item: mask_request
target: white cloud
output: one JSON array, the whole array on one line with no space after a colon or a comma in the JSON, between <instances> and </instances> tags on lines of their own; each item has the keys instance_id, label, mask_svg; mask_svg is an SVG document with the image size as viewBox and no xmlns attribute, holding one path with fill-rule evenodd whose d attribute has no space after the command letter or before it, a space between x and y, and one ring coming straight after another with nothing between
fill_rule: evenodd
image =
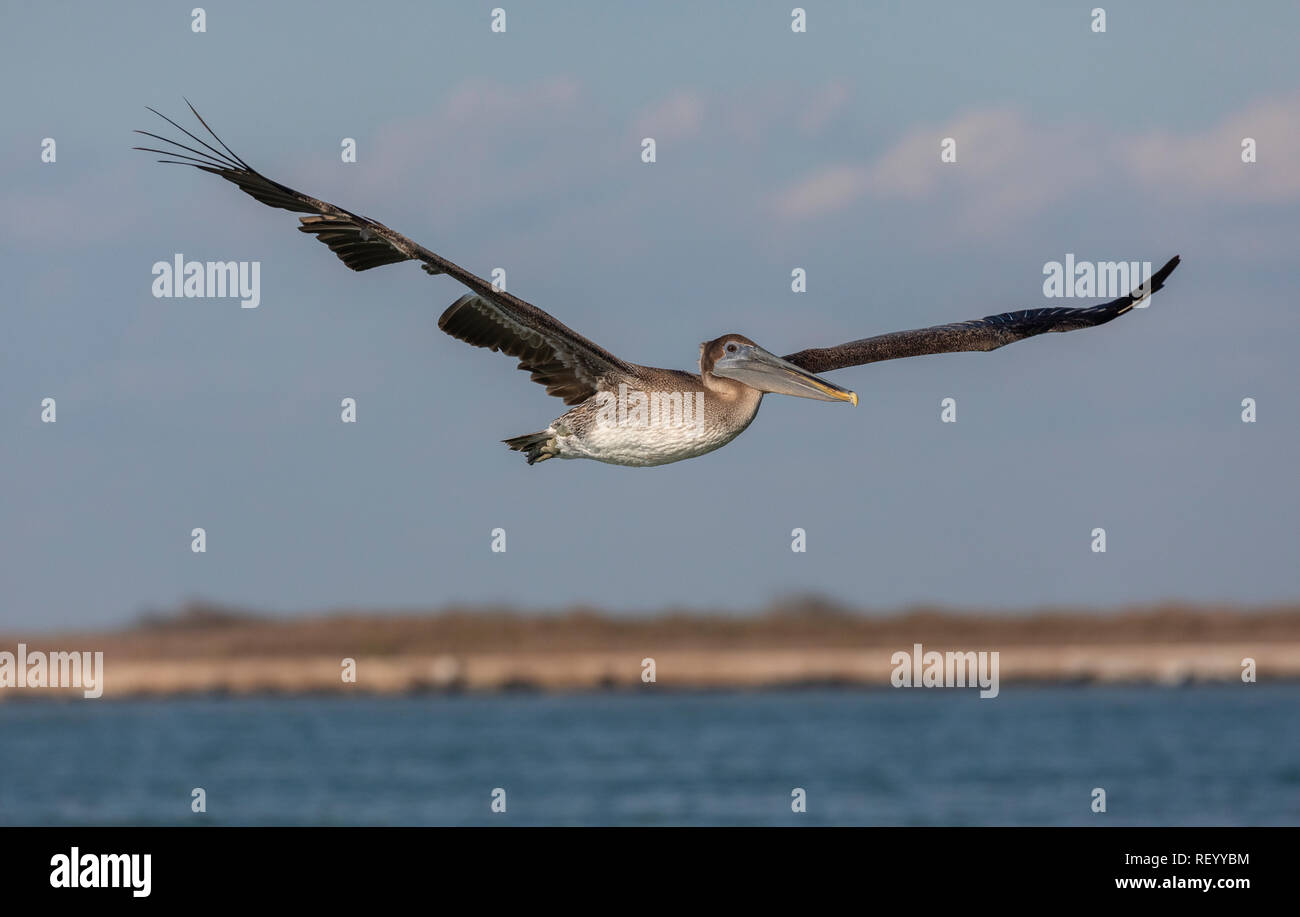
<instances>
[{"instance_id":1,"label":"white cloud","mask_svg":"<svg viewBox=\"0 0 1300 917\"><path fill-rule=\"evenodd\" d=\"M821 132L840 115L850 100L850 93L846 84L835 82L819 88L810 93L804 101L803 112L799 119L800 129L806 134L814 135Z\"/></svg>"},{"instance_id":2,"label":"white cloud","mask_svg":"<svg viewBox=\"0 0 1300 917\"><path fill-rule=\"evenodd\" d=\"M644 111L634 119L637 137L654 137L657 142L681 140L697 135L704 120L705 106L703 98L694 90L679 90Z\"/></svg>"},{"instance_id":3,"label":"white cloud","mask_svg":"<svg viewBox=\"0 0 1300 917\"><path fill-rule=\"evenodd\" d=\"M841 164L824 168L778 193L774 201L776 209L783 216L795 219L814 217L849 206L871 190L872 184L868 169L859 166Z\"/></svg>"},{"instance_id":4,"label":"white cloud","mask_svg":"<svg viewBox=\"0 0 1300 917\"><path fill-rule=\"evenodd\" d=\"M1260 101L1203 132L1177 135L1162 131L1149 133L1119 147L1119 159L1131 175L1145 183L1195 194L1216 196L1226 199L1256 202L1300 198L1300 92L1292 96ZM1258 145L1258 162L1248 165L1241 161L1242 139L1252 137Z\"/></svg>"},{"instance_id":5,"label":"white cloud","mask_svg":"<svg viewBox=\"0 0 1300 917\"><path fill-rule=\"evenodd\" d=\"M1189 199L1228 199L1252 202L1300 198L1300 95L1260 101L1205 131L1178 134L1156 130L1131 138L1108 138L1104 131L1076 124L1048 125L1030 123L1022 114L1001 108L971 111L943 124L911 130L879 156L858 163L832 163L777 191L771 201L773 211L790 220L806 220L845 209L866 200L950 198L971 230L980 231L991 214L1002 222L1034 215L1098 182L1131 184L1138 191ZM1247 166L1240 161L1241 139L1255 137L1260 149L1260 162ZM942 137L957 140L957 162L941 163L939 154Z\"/></svg>"}]
</instances>

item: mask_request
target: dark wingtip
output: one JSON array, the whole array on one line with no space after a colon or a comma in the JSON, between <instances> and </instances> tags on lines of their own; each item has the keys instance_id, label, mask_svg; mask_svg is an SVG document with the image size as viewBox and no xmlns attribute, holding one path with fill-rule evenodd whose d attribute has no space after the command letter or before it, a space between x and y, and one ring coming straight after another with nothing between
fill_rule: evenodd
<instances>
[{"instance_id":1,"label":"dark wingtip","mask_svg":"<svg viewBox=\"0 0 1300 917\"><path fill-rule=\"evenodd\" d=\"M1152 293L1160 289L1164 282L1180 263L1181 259L1181 255L1175 255L1162 267L1152 275L1149 281Z\"/></svg>"}]
</instances>

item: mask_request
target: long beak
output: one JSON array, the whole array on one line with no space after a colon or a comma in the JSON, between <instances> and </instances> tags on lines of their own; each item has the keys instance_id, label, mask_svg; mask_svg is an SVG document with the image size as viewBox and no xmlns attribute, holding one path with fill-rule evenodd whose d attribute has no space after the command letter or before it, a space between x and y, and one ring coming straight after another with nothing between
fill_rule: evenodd
<instances>
[{"instance_id":1,"label":"long beak","mask_svg":"<svg viewBox=\"0 0 1300 917\"><path fill-rule=\"evenodd\" d=\"M735 380L761 391L827 401L847 401L856 406L859 401L856 393L836 385L770 353L757 345L740 345L736 353L725 353L714 365L713 374Z\"/></svg>"}]
</instances>

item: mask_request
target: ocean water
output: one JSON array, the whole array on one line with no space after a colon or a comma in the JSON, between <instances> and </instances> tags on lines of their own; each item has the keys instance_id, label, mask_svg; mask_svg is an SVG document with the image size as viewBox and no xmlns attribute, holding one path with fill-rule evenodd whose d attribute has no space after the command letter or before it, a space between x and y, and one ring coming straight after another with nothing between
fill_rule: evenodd
<instances>
[{"instance_id":1,"label":"ocean water","mask_svg":"<svg viewBox=\"0 0 1300 917\"><path fill-rule=\"evenodd\" d=\"M805 690L712 694L630 693L373 698L285 698L1 703L0 708L0 824L477 825L1251 825L1300 823L1300 685L1246 685L1169 688L1037 688L1007 684L997 699L980 700L972 690ZM1106 790L1107 813L1090 811L1093 787ZM206 790L206 814L190 811L195 787ZM791 812L793 788L806 791L807 812ZM505 789L506 813L490 811L495 788Z\"/></svg>"}]
</instances>

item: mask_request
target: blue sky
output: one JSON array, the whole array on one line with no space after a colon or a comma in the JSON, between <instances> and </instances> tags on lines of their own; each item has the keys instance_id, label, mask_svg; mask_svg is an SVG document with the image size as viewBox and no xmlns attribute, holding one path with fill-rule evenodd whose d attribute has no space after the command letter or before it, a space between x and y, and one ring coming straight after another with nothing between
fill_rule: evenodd
<instances>
[{"instance_id":1,"label":"blue sky","mask_svg":"<svg viewBox=\"0 0 1300 917\"><path fill-rule=\"evenodd\" d=\"M808 4L808 33L790 32L790 4L507 4L507 33L489 31L490 4L207 4L207 33L190 32L190 5L33 5L7 15L0 75L11 88L0 133L4 328L0 352L0 627L30 629L111 623L194 596L281 612L502 601L539 609L581 601L628 612L676 605L753 609L780 595L813 591L876 609L928 601L961 606L1110 605L1166 599L1269 601L1297 599L1296 241L1300 238L1300 8L1293 4L1136 3L1109 8L1106 34L1089 29L1089 4ZM300 232L292 215L264 208L217 179L132 152L133 128L158 128L146 104L179 118L187 96L238 153L272 178L381 220L480 274L505 266L510 289L628 360L690 369L700 341L737 330L778 353L1042 304L1042 265L1059 259L1185 261L1151 307L1100 329L1034 339L988 354L944 355L849 369L833 376L862 396L858 409L772 396L737 442L705 458L649 470L557 461L529 468L498 440L542 428L564 409L503 358L442 336L435 319L463 290L405 263L355 275ZM262 304L152 298L150 266L174 256L261 261ZM938 163L939 140L957 138L958 163ZM339 400L358 399L358 424L339 423ZM58 398L58 423L39 422L41 398ZM957 398L958 423L939 423L939 401ZM1259 422L1240 423L1241 398L1257 398ZM357 138L358 163L340 162L340 138ZM1240 163L1241 137L1257 139L1258 163ZM208 553L189 552L192 527L208 530ZM791 268L808 270L808 293L790 292ZM640 162L643 136L656 137L658 162ZM1095 526L1107 528L1107 554L1089 550ZM57 140L57 163L39 161L43 137ZM790 552L792 528L807 530L808 552ZM507 553L488 550L495 527L507 529Z\"/></svg>"}]
</instances>

